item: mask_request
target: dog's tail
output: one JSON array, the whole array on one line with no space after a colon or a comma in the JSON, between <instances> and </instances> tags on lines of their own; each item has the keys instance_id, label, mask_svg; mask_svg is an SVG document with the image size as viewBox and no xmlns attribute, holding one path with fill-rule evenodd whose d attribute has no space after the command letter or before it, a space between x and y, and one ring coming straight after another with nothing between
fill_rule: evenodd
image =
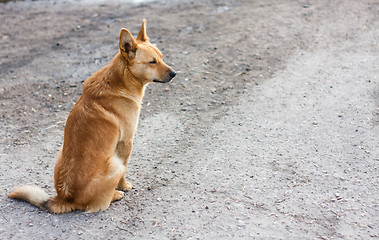
<instances>
[{"instance_id":1,"label":"dog's tail","mask_svg":"<svg viewBox=\"0 0 379 240\"><path fill-rule=\"evenodd\" d=\"M50 198L46 192L41 188L37 186L22 186L17 188L7 196L10 198L17 199L26 201L39 208L43 210L49 210L47 206Z\"/></svg>"},{"instance_id":2,"label":"dog's tail","mask_svg":"<svg viewBox=\"0 0 379 240\"><path fill-rule=\"evenodd\" d=\"M76 209L72 203L58 199L58 196L51 197L41 188L37 186L22 186L17 188L7 196L10 198L22 200L26 201L39 208L42 210L46 210L50 212L59 214L61 213L70 212Z\"/></svg>"}]
</instances>

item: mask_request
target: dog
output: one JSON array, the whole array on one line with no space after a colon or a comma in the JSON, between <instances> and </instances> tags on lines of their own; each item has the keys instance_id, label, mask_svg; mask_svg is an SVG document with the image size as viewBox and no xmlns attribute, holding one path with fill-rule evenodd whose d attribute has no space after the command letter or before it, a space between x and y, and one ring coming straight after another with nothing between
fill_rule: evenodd
<instances>
[{"instance_id":1,"label":"dog","mask_svg":"<svg viewBox=\"0 0 379 240\"><path fill-rule=\"evenodd\" d=\"M24 200L44 210L58 214L70 212L76 210L81 210L89 213L106 210L113 201L120 200L123 196L125 191L132 189L132 184L126 181L126 171L133 144L133 139L138 123L142 101L146 85L151 82L166 83L171 81L177 73L162 60L162 54L159 49L152 45L146 34L146 20L144 19L140 30L136 39L126 28L121 29L119 40L119 51L109 63L86 80L83 85L82 95L75 104L68 117L64 131L64 142L56 163L54 171L54 183L57 195L50 198L41 187L33 186L22 186L16 189L8 195L10 198Z\"/></svg>"}]
</instances>

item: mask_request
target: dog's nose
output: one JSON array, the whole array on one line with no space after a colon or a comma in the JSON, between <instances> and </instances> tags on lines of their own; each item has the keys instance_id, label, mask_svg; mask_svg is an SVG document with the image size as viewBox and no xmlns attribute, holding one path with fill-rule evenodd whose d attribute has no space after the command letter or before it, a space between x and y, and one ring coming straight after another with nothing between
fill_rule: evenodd
<instances>
[{"instance_id":1,"label":"dog's nose","mask_svg":"<svg viewBox=\"0 0 379 240\"><path fill-rule=\"evenodd\" d=\"M171 78L174 78L176 76L176 72L175 71L171 71L169 74Z\"/></svg>"}]
</instances>

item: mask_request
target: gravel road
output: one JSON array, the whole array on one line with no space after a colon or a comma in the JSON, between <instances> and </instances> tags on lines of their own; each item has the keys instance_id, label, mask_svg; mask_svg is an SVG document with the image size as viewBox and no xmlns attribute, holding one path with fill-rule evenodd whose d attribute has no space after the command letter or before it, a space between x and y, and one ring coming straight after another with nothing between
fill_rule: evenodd
<instances>
[{"instance_id":1,"label":"gravel road","mask_svg":"<svg viewBox=\"0 0 379 240\"><path fill-rule=\"evenodd\" d=\"M293 1L204 0L182 1L13 1L0 4L0 239L379 239L378 179L379 141L379 4L376 0L346 1L311 0ZM143 17L147 19L147 34L163 53L166 62L179 73L171 84L150 84L147 88L128 172L128 179L135 186L122 200L112 203L108 210L93 214L75 212L62 215L52 215L23 202L8 199L7 194L18 185L35 183L54 195L53 171L58 151L62 144L65 121L71 108L80 95L83 81L107 63L117 52L119 30L124 27L137 34Z\"/></svg>"}]
</instances>

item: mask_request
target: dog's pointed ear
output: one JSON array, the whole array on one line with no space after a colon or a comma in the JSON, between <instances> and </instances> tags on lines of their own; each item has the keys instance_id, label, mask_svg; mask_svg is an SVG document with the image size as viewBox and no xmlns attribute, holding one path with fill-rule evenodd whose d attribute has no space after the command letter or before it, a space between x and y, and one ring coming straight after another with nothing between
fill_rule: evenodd
<instances>
[{"instance_id":1,"label":"dog's pointed ear","mask_svg":"<svg viewBox=\"0 0 379 240\"><path fill-rule=\"evenodd\" d=\"M146 34L146 19L143 19L142 25L139 33L136 39L137 40L144 41L142 42L149 41L149 39Z\"/></svg>"},{"instance_id":2,"label":"dog's pointed ear","mask_svg":"<svg viewBox=\"0 0 379 240\"><path fill-rule=\"evenodd\" d=\"M135 56L136 51L137 47L137 44L133 36L127 29L123 28L122 27L120 34L119 43L119 47L121 52L125 57L125 53L126 54L128 58L134 58Z\"/></svg>"}]
</instances>

